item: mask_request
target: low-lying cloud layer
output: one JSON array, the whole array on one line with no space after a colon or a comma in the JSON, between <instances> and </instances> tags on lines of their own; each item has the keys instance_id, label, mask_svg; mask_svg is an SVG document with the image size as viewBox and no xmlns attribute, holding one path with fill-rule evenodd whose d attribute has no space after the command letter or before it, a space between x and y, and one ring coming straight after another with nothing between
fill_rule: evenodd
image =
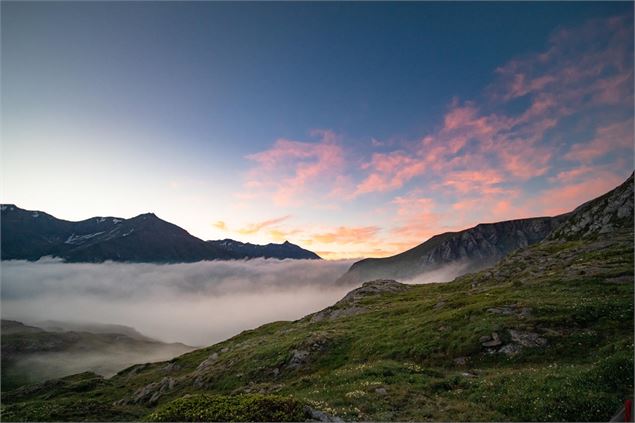
<instances>
[{"instance_id":1,"label":"low-lying cloud layer","mask_svg":"<svg viewBox=\"0 0 635 423\"><path fill-rule=\"evenodd\" d=\"M296 319L333 304L354 286L337 286L334 281L350 267L351 261L281 260L256 259L247 261L213 261L169 265L114 263L92 264L72 264L51 260L42 260L38 262L12 261L2 263L2 318L18 320L28 323L51 320L118 324L132 326L145 335L167 342L181 342L197 346L209 345L232 336L246 329L250 329L271 321Z\"/></svg>"}]
</instances>

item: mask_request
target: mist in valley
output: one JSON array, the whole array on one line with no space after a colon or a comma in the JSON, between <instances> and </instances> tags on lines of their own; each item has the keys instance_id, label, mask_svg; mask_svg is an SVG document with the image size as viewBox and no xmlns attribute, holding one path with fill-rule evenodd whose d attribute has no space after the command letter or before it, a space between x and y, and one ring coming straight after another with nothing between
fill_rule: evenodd
<instances>
[{"instance_id":1,"label":"mist in valley","mask_svg":"<svg viewBox=\"0 0 635 423\"><path fill-rule=\"evenodd\" d=\"M41 322L49 321L72 322L76 324L112 324L130 326L148 337L167 342L180 342L194 346L206 346L228 338L240 332L272 321L297 319L334 303L355 286L337 286L334 281L347 270L352 261L292 260L256 259L245 261L207 261L183 264L77 263L64 263L58 260L46 259L37 262L9 261L2 262L2 318L16 320L41 326Z\"/></svg>"},{"instance_id":2,"label":"mist in valley","mask_svg":"<svg viewBox=\"0 0 635 423\"><path fill-rule=\"evenodd\" d=\"M33 346L30 351L11 349L23 342L8 339L8 331L3 338L3 384L7 388L87 371L92 371L107 377L133 364L167 360L198 347L207 346L231 337L245 330L278 320L294 320L332 305L358 285L342 285L335 282L351 265L351 261L253 259L245 261L206 261L186 264L66 263L50 258L34 262L5 260L2 264L2 318L19 321L45 330L48 334L24 334L25 339ZM457 265L421 275L407 283L425 283L449 280L465 269Z\"/></svg>"}]
</instances>

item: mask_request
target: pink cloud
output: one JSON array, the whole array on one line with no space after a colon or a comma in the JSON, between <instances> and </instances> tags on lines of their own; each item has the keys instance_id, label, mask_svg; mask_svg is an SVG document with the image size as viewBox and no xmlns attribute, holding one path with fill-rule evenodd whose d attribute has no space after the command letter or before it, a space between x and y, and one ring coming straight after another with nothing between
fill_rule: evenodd
<instances>
[{"instance_id":1,"label":"pink cloud","mask_svg":"<svg viewBox=\"0 0 635 423\"><path fill-rule=\"evenodd\" d=\"M454 172L445 177L442 183L443 186L452 188L459 193L466 194L470 193L479 195L490 194L497 194L505 191L499 186L504 180L502 175L498 171L492 170L485 170L483 171L460 171Z\"/></svg>"},{"instance_id":2,"label":"pink cloud","mask_svg":"<svg viewBox=\"0 0 635 423\"><path fill-rule=\"evenodd\" d=\"M624 121L613 123L609 125L598 128L595 136L590 142L582 144L575 144L564 157L566 160L575 161L587 164L612 152L619 151L627 151L632 154L634 139L633 119L628 119Z\"/></svg>"},{"instance_id":3,"label":"pink cloud","mask_svg":"<svg viewBox=\"0 0 635 423\"><path fill-rule=\"evenodd\" d=\"M354 195L364 194L370 192L382 192L396 189L401 187L408 181L414 177L424 172L426 164L414 157L412 157L401 151L397 151L386 154L374 153L370 162L363 165L362 169L372 169L372 171L356 188Z\"/></svg>"},{"instance_id":4,"label":"pink cloud","mask_svg":"<svg viewBox=\"0 0 635 423\"><path fill-rule=\"evenodd\" d=\"M365 244L374 240L380 228L375 226L357 227L341 226L329 232L313 234L310 239L314 242L327 243L350 244Z\"/></svg>"},{"instance_id":5,"label":"pink cloud","mask_svg":"<svg viewBox=\"0 0 635 423\"><path fill-rule=\"evenodd\" d=\"M395 197L391 203L396 206L395 225L391 230L392 237L398 240L397 244L401 247L410 248L441 232L439 228L441 227L441 216L438 210L436 201L432 198L420 196L420 192L416 191L407 195Z\"/></svg>"},{"instance_id":6,"label":"pink cloud","mask_svg":"<svg viewBox=\"0 0 635 423\"><path fill-rule=\"evenodd\" d=\"M593 20L578 28L563 28L552 35L544 51L515 58L497 69L483 101L452 100L437 127L415 140L392 139L363 141L363 149L345 153L340 139L330 131L315 132L316 143L280 139L268 150L249 156L255 165L248 176L242 198L257 200L270 199L276 206L300 205L325 208L324 199L335 200L343 209L363 195L392 193L387 213L376 218L383 224L328 228L316 233L302 232L308 242L329 244L324 250L337 250L335 243L348 244L350 251L385 252L413 246L438 233L466 228L478 223L564 212L618 184L622 170L632 166L633 142L633 78L632 25L629 17ZM571 145L584 131L596 132L590 141ZM404 187L420 187L404 195ZM547 190L535 191L546 185ZM601 158L603 167L596 165ZM335 255L344 251L330 251Z\"/></svg>"},{"instance_id":7,"label":"pink cloud","mask_svg":"<svg viewBox=\"0 0 635 423\"><path fill-rule=\"evenodd\" d=\"M551 215L555 215L571 211L576 207L587 201L599 196L614 188L624 180L613 173L607 172L588 174L595 176L591 178L584 178L583 181L571 183L559 186L544 191L533 200L534 208L542 212L539 214Z\"/></svg>"},{"instance_id":8,"label":"pink cloud","mask_svg":"<svg viewBox=\"0 0 635 423\"><path fill-rule=\"evenodd\" d=\"M285 206L299 203L300 197L310 191L322 187L336 178L343 172L345 161L343 149L339 144L337 136L331 131L312 131L312 135L321 137L319 142L305 142L282 139L277 140L272 148L246 157L258 164L249 172L245 186L248 192L259 191L260 195L269 195L275 204Z\"/></svg>"}]
</instances>

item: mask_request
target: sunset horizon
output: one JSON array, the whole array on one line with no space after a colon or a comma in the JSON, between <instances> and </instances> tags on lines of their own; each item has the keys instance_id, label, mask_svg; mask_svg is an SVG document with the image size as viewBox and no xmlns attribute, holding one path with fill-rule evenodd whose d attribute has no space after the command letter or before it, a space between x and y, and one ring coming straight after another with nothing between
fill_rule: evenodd
<instances>
[{"instance_id":1,"label":"sunset horizon","mask_svg":"<svg viewBox=\"0 0 635 423\"><path fill-rule=\"evenodd\" d=\"M0 0L0 327L1 353L0 410L2 421L289 422L509 422L633 421L632 405L635 400L635 1L214 1L65 1Z\"/></svg>"},{"instance_id":2,"label":"sunset horizon","mask_svg":"<svg viewBox=\"0 0 635 423\"><path fill-rule=\"evenodd\" d=\"M354 4L324 4L254 5L248 9L262 17L250 29L234 33L224 26L250 18L242 4L147 4L142 9L153 17L142 30L134 24L139 8L95 3L43 5L47 18L31 13L33 4L5 4L4 83L2 202L47 212L62 219L79 220L101 215L130 217L151 211L204 240L229 238L260 244L288 240L328 258L381 257L399 253L443 232L466 229L480 223L564 213L614 187L633 171L632 10L630 3L567 5L532 4L496 7L486 4L368 5L368 20L348 28L343 18L362 9ZM455 46L447 36L456 28L440 24L450 10L467 31L480 27L472 42ZM171 20L190 19L193 26L180 38L172 38L158 28ZM548 13L549 18L520 38L513 25L526 25L517 16ZM470 21L470 14L477 12L512 32L501 38L493 28ZM133 41L124 44L106 38L109 22L119 25L119 36ZM66 10L75 10L102 24L89 27ZM346 40L336 44L316 36L328 21L330 37ZM478 66L462 67L452 57L479 58ZM372 28L380 20L393 35L386 38ZM228 44L215 42L219 30L233 35ZM293 21L295 14L309 18L311 25L299 26ZM175 59L169 70L158 65L167 56ZM287 27L286 33L267 32L270 25ZM129 8L130 16L122 20L117 10ZM71 42L70 36L84 31L88 36ZM566 14L566 23L548 24ZM229 62L241 71L229 72ZM27 124L37 118L37 128ZM83 61L68 60L74 54ZM364 48L374 43L378 50Z\"/></svg>"}]
</instances>

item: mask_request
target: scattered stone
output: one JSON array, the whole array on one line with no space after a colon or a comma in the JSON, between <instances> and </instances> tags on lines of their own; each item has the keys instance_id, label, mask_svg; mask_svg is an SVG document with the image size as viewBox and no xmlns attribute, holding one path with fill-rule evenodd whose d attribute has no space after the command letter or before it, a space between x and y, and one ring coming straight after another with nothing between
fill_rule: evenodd
<instances>
[{"instance_id":1,"label":"scattered stone","mask_svg":"<svg viewBox=\"0 0 635 423\"><path fill-rule=\"evenodd\" d=\"M304 409L311 417L314 421L327 422L344 422L340 418L312 408L313 407L305 406Z\"/></svg>"},{"instance_id":2,"label":"scattered stone","mask_svg":"<svg viewBox=\"0 0 635 423\"><path fill-rule=\"evenodd\" d=\"M484 335L479 338L479 343L483 343L488 341L492 339L490 335Z\"/></svg>"},{"instance_id":3,"label":"scattered stone","mask_svg":"<svg viewBox=\"0 0 635 423\"><path fill-rule=\"evenodd\" d=\"M513 356L520 352L522 348L521 347L520 345L511 343L506 345L502 347L498 350L499 353L503 353L509 356Z\"/></svg>"},{"instance_id":4,"label":"scattered stone","mask_svg":"<svg viewBox=\"0 0 635 423\"><path fill-rule=\"evenodd\" d=\"M510 329L508 332L510 333L513 342L517 343L524 347L543 347L547 345L547 339L543 338L538 334L533 332L527 332Z\"/></svg>"},{"instance_id":5,"label":"scattered stone","mask_svg":"<svg viewBox=\"0 0 635 423\"><path fill-rule=\"evenodd\" d=\"M444 301L440 301L432 308L437 309L439 309L445 306L446 302Z\"/></svg>"},{"instance_id":6,"label":"scattered stone","mask_svg":"<svg viewBox=\"0 0 635 423\"><path fill-rule=\"evenodd\" d=\"M225 353L229 351L229 348L227 347L224 348L220 350L221 353Z\"/></svg>"},{"instance_id":7,"label":"scattered stone","mask_svg":"<svg viewBox=\"0 0 635 423\"><path fill-rule=\"evenodd\" d=\"M292 355L289 362L286 367L293 369L300 367L305 364L309 355L309 351L303 350L299 350L295 349L291 351Z\"/></svg>"},{"instance_id":8,"label":"scattered stone","mask_svg":"<svg viewBox=\"0 0 635 423\"><path fill-rule=\"evenodd\" d=\"M279 368L274 368L272 372L275 378L276 377L277 377L280 371Z\"/></svg>"},{"instance_id":9,"label":"scattered stone","mask_svg":"<svg viewBox=\"0 0 635 423\"><path fill-rule=\"evenodd\" d=\"M197 372L205 370L213 364L218 358L218 353L214 352L214 353L210 355L207 359L200 363L196 370Z\"/></svg>"},{"instance_id":10,"label":"scattered stone","mask_svg":"<svg viewBox=\"0 0 635 423\"><path fill-rule=\"evenodd\" d=\"M181 367L178 363L174 362L171 362L162 368L162 370L163 372L168 373L177 371L181 369Z\"/></svg>"},{"instance_id":11,"label":"scattered stone","mask_svg":"<svg viewBox=\"0 0 635 423\"><path fill-rule=\"evenodd\" d=\"M155 404L162 395L172 390L176 383L176 379L169 377L164 377L161 381L148 384L140 388L133 394L132 398L128 398L122 399L114 403L116 405L139 404L144 404L151 405Z\"/></svg>"},{"instance_id":12,"label":"scattered stone","mask_svg":"<svg viewBox=\"0 0 635 423\"><path fill-rule=\"evenodd\" d=\"M491 336L491 340L490 341L482 342L482 346L488 348L500 346L502 342L496 332L493 332Z\"/></svg>"},{"instance_id":13,"label":"scattered stone","mask_svg":"<svg viewBox=\"0 0 635 423\"><path fill-rule=\"evenodd\" d=\"M131 368L128 372L126 378L126 380L128 380L135 376L142 370L146 367L146 364L139 364L141 365L136 365Z\"/></svg>"},{"instance_id":14,"label":"scattered stone","mask_svg":"<svg viewBox=\"0 0 635 423\"><path fill-rule=\"evenodd\" d=\"M385 395L387 394L387 390L385 388L381 387L375 389L375 393L377 393L379 395Z\"/></svg>"}]
</instances>

